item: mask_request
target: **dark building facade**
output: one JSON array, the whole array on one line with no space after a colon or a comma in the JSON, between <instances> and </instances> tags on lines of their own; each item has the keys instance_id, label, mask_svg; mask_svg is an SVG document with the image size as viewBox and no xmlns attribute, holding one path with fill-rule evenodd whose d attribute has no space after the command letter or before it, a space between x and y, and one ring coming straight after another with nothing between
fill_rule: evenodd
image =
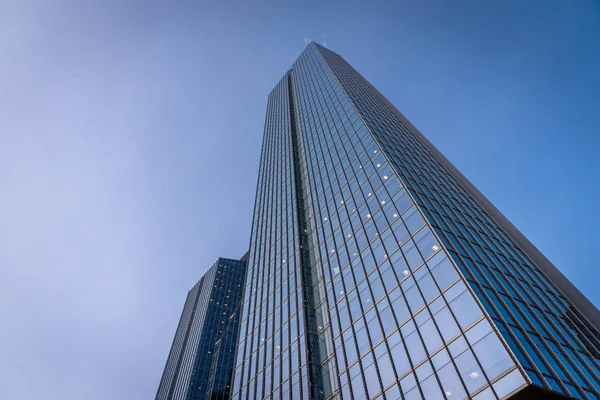
<instances>
[{"instance_id":1,"label":"dark building facade","mask_svg":"<svg viewBox=\"0 0 600 400\"><path fill-rule=\"evenodd\" d=\"M600 317L597 309L478 191L378 91L336 53L311 42L269 95L253 220L232 393L232 399L463 399L544 398L551 395L565 398L600 399Z\"/></svg>"},{"instance_id":2,"label":"dark building facade","mask_svg":"<svg viewBox=\"0 0 600 400\"><path fill-rule=\"evenodd\" d=\"M221 399L222 393L228 393L231 382L233 361L228 362L235 352L239 319L236 315L242 297L247 267L247 254L240 260L219 258L214 264L189 292L156 396L156 400L180 400ZM218 352L224 363L211 373L215 348L218 343ZM213 396L212 387L216 391Z\"/></svg>"},{"instance_id":3,"label":"dark building facade","mask_svg":"<svg viewBox=\"0 0 600 400\"><path fill-rule=\"evenodd\" d=\"M230 400L232 379L238 339L240 316L241 318L241 307L238 307L230 317L226 325L225 329L216 343L214 348L207 392L207 397L211 400Z\"/></svg>"}]
</instances>

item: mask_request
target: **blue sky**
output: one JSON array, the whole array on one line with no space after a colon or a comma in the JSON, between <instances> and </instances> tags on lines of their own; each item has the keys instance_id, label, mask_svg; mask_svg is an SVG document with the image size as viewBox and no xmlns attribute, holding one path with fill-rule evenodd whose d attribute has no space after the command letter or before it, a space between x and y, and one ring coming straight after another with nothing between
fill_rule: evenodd
<instances>
[{"instance_id":1,"label":"blue sky","mask_svg":"<svg viewBox=\"0 0 600 400\"><path fill-rule=\"evenodd\" d=\"M150 399L155 393L187 291L218 256L241 257L248 244L267 94L311 39L341 54L395 104L474 184L597 305L600 271L594 251L598 240L600 180L600 111L600 7L593 1L463 2L459 1L343 3L328 2L78 1L7 1L0 12L0 238L0 377L1 399Z\"/></svg>"}]
</instances>

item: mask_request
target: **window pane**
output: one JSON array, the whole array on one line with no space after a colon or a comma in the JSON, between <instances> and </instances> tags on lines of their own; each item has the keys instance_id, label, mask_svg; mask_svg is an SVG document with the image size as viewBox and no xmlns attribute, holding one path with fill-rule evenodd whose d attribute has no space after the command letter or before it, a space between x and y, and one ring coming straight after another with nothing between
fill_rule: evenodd
<instances>
[{"instance_id":1,"label":"window pane","mask_svg":"<svg viewBox=\"0 0 600 400\"><path fill-rule=\"evenodd\" d=\"M444 396L442 394L437 381L435 375L431 375L431 376L421 383L421 388L425 399L430 400L444 399Z\"/></svg>"},{"instance_id":2,"label":"window pane","mask_svg":"<svg viewBox=\"0 0 600 400\"><path fill-rule=\"evenodd\" d=\"M439 292L433 280L432 276L427 272L424 276L419 279L417 283L422 292L426 302L428 303L439 294ZM424 270L424 267L419 270L419 271Z\"/></svg>"},{"instance_id":3,"label":"window pane","mask_svg":"<svg viewBox=\"0 0 600 400\"><path fill-rule=\"evenodd\" d=\"M448 399L463 399L467 396L465 392L459 377L452 363L447 363L444 367L440 369L437 373L442 385L444 392Z\"/></svg>"},{"instance_id":4,"label":"window pane","mask_svg":"<svg viewBox=\"0 0 600 400\"><path fill-rule=\"evenodd\" d=\"M493 331L473 346L473 349L476 355L488 376L489 379L492 380L514 366L514 364L501 342Z\"/></svg>"},{"instance_id":5,"label":"window pane","mask_svg":"<svg viewBox=\"0 0 600 400\"><path fill-rule=\"evenodd\" d=\"M367 367L364 370L365 382L366 380L369 397L373 397L378 394L381 390L379 383L379 379L378 378L376 369L374 364L372 364Z\"/></svg>"},{"instance_id":6,"label":"window pane","mask_svg":"<svg viewBox=\"0 0 600 400\"><path fill-rule=\"evenodd\" d=\"M456 364L460 374L468 389L470 394L472 393L486 384L484 376L470 350L467 350L456 358Z\"/></svg>"},{"instance_id":7,"label":"window pane","mask_svg":"<svg viewBox=\"0 0 600 400\"><path fill-rule=\"evenodd\" d=\"M395 385L391 387L385 392L387 400L388 399L399 399L401 398L400 391L397 385Z\"/></svg>"},{"instance_id":8,"label":"window pane","mask_svg":"<svg viewBox=\"0 0 600 400\"><path fill-rule=\"evenodd\" d=\"M402 379L401 378L400 385L401 387L403 392L406 393L410 391L414 388L416 387L416 379L414 373L409 373L407 376Z\"/></svg>"},{"instance_id":9,"label":"window pane","mask_svg":"<svg viewBox=\"0 0 600 400\"><path fill-rule=\"evenodd\" d=\"M486 388L486 389L473 398L473 400L496 400L497 398L493 393L491 389L492 388Z\"/></svg>"},{"instance_id":10,"label":"window pane","mask_svg":"<svg viewBox=\"0 0 600 400\"><path fill-rule=\"evenodd\" d=\"M433 316L439 327L445 342L447 343L459 334L460 330L450 312L448 308L449 307L445 307Z\"/></svg>"},{"instance_id":11,"label":"window pane","mask_svg":"<svg viewBox=\"0 0 600 400\"><path fill-rule=\"evenodd\" d=\"M390 354L393 360L398 376L399 377L403 376L410 368L409 360L399 336L399 332L395 332L388 340L390 347Z\"/></svg>"},{"instance_id":12,"label":"window pane","mask_svg":"<svg viewBox=\"0 0 600 400\"><path fill-rule=\"evenodd\" d=\"M388 354L384 353L377 361L378 366L380 373L382 382L384 387L386 387L396 380L396 378Z\"/></svg>"},{"instance_id":13,"label":"window pane","mask_svg":"<svg viewBox=\"0 0 600 400\"><path fill-rule=\"evenodd\" d=\"M498 381L493 386L497 393L499 397L503 397L507 395L521 386L526 383L526 382L521 373L518 369L516 369Z\"/></svg>"},{"instance_id":14,"label":"window pane","mask_svg":"<svg viewBox=\"0 0 600 400\"><path fill-rule=\"evenodd\" d=\"M469 291L465 291L450 303L451 308L459 324L463 330L467 328L482 316L482 313Z\"/></svg>"},{"instance_id":15,"label":"window pane","mask_svg":"<svg viewBox=\"0 0 600 400\"><path fill-rule=\"evenodd\" d=\"M455 269L450 260L445 257L440 261L436 264L433 263L441 253L437 253L439 254L427 263L430 265L431 272L434 278L442 291L448 287L459 278L458 274Z\"/></svg>"},{"instance_id":16,"label":"window pane","mask_svg":"<svg viewBox=\"0 0 600 400\"><path fill-rule=\"evenodd\" d=\"M351 384L352 382L352 388L354 396L354 398L362 398L360 399L366 398L361 374L359 374L352 378Z\"/></svg>"},{"instance_id":17,"label":"window pane","mask_svg":"<svg viewBox=\"0 0 600 400\"><path fill-rule=\"evenodd\" d=\"M416 330L409 335L405 339L407 349L408 348L413 364L417 364L423 360L426 356L425 351L423 347L420 339Z\"/></svg>"},{"instance_id":18,"label":"window pane","mask_svg":"<svg viewBox=\"0 0 600 400\"><path fill-rule=\"evenodd\" d=\"M404 399L407 400L421 400L422 398L418 389L419 388L415 388L413 389L404 395Z\"/></svg>"}]
</instances>

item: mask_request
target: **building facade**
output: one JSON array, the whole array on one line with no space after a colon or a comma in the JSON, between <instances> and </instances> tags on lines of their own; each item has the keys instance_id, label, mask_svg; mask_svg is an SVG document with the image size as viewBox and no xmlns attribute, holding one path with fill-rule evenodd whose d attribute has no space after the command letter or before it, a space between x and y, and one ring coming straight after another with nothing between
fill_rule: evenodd
<instances>
[{"instance_id":1,"label":"building facade","mask_svg":"<svg viewBox=\"0 0 600 400\"><path fill-rule=\"evenodd\" d=\"M600 399L600 317L597 309L452 166L402 114L340 56L311 42L269 95L250 244L248 272L241 311L241 321L232 392L232 399L460 399L543 398L552 394L563 398Z\"/></svg>"},{"instance_id":2,"label":"building facade","mask_svg":"<svg viewBox=\"0 0 600 400\"><path fill-rule=\"evenodd\" d=\"M231 395L231 388L235 358L237 347L241 309L239 306L230 317L223 332L218 340L215 344L212 359L212 364L210 368L210 372L207 389L207 397L211 400L229 400Z\"/></svg>"},{"instance_id":3,"label":"building facade","mask_svg":"<svg viewBox=\"0 0 600 400\"><path fill-rule=\"evenodd\" d=\"M242 298L247 267L247 254L240 260L219 258L189 292L184 307L176 333L166 364L156 397L157 400L188 400L221 399L223 393L228 393L231 383L233 361L229 361L235 352L237 337L239 319L236 315ZM216 344L222 337L226 339L219 343L219 354L224 361L220 367L211 373L211 367Z\"/></svg>"}]
</instances>

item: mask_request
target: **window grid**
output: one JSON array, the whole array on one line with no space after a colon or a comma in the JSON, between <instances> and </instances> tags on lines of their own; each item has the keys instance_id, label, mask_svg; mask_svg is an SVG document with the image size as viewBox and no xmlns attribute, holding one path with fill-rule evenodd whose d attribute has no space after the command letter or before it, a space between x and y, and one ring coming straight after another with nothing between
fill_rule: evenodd
<instances>
[{"instance_id":1,"label":"window grid","mask_svg":"<svg viewBox=\"0 0 600 400\"><path fill-rule=\"evenodd\" d=\"M578 313L531 261L425 148L394 113L375 89L335 53L322 49L323 54L367 122L371 131L386 150L396 169L457 264L492 316L500 331L510 338L509 343L521 362L534 367L527 370L529 378L540 380L539 364L548 369L543 386L577 398L598 396L598 362L593 355L599 353L597 335ZM512 332L516 328L529 345L526 350L518 345L519 339ZM555 310L561 310L563 315L556 315ZM537 361L532 363L530 357L534 357Z\"/></svg>"}]
</instances>

